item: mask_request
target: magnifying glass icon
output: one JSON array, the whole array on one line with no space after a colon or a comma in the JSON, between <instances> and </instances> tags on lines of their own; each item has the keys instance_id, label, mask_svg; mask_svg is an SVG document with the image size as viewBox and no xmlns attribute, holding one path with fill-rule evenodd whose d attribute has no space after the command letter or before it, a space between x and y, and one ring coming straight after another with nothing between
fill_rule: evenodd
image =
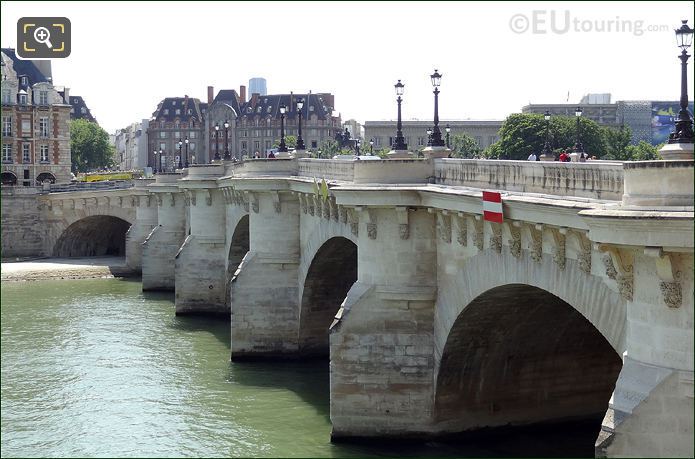
<instances>
[{"instance_id":1,"label":"magnifying glass icon","mask_svg":"<svg viewBox=\"0 0 695 459\"><path fill-rule=\"evenodd\" d=\"M39 43L45 44L50 50L52 47L50 40L50 34L49 30L45 27L39 27L34 30L33 36L35 40Z\"/></svg>"}]
</instances>

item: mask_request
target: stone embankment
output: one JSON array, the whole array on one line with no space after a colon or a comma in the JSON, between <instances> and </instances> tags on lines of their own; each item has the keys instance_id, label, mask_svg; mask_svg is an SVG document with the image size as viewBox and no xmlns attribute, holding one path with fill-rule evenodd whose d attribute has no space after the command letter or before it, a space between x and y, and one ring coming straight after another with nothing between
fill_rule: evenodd
<instances>
[{"instance_id":1,"label":"stone embankment","mask_svg":"<svg viewBox=\"0 0 695 459\"><path fill-rule=\"evenodd\" d=\"M68 279L107 278L112 277L132 277L138 275L126 266L124 258L120 257L93 257L91 258L61 258L23 259L3 259L0 269L0 278L2 282L11 281L22 281Z\"/></svg>"}]
</instances>

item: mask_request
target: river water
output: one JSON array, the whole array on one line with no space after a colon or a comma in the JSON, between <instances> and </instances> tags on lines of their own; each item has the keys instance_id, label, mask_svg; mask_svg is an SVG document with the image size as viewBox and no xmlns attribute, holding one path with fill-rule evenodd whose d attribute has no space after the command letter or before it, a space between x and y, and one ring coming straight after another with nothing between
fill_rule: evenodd
<instances>
[{"instance_id":1,"label":"river water","mask_svg":"<svg viewBox=\"0 0 695 459\"><path fill-rule=\"evenodd\" d=\"M457 444L429 443L420 445L386 444L331 444L330 438L328 362L230 363L229 324L219 320L174 316L173 295L141 292L140 281L112 279L4 282L1 291L1 448L3 457L72 456L204 456L208 457L251 456L315 457L422 456L593 455L593 439L597 434L579 424L547 432L523 431Z\"/></svg>"}]
</instances>

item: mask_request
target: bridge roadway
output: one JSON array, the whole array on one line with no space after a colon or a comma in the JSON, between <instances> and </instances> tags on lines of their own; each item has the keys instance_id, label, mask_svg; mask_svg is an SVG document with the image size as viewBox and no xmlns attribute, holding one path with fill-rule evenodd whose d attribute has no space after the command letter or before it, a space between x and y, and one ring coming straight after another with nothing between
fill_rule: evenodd
<instances>
[{"instance_id":1,"label":"bridge roadway","mask_svg":"<svg viewBox=\"0 0 695 459\"><path fill-rule=\"evenodd\" d=\"M368 161L277 159L194 166L179 173L161 174L130 189L50 193L39 198L46 229L45 252L60 256L99 255L125 249L128 265L142 272L143 290L175 290L176 314L231 314L231 359L330 357L330 403L333 439L360 437L430 438L487 427L593 417L597 423L596 454L612 456L693 456L693 161L552 163L440 159ZM482 220L481 189L503 192L504 222L500 224ZM116 240L130 224L125 239Z\"/></svg>"}]
</instances>

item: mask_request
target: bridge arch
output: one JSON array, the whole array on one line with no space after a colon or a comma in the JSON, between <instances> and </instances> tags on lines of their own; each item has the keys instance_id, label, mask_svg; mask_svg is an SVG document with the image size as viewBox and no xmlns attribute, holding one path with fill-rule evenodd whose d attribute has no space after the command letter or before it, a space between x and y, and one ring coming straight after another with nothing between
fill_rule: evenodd
<instances>
[{"instance_id":1,"label":"bridge arch","mask_svg":"<svg viewBox=\"0 0 695 459\"><path fill-rule=\"evenodd\" d=\"M347 237L337 236L329 239L323 243L313 255L304 280L301 296L299 315L299 350L302 355L309 356L329 356L329 328L335 315L350 289L357 279L358 261L357 245Z\"/></svg>"},{"instance_id":2,"label":"bridge arch","mask_svg":"<svg viewBox=\"0 0 695 459\"><path fill-rule=\"evenodd\" d=\"M81 257L110 255L117 256L125 256L126 234L131 225L128 221L118 217L107 215L93 215L78 220L69 225L58 238L53 248L52 255L59 257Z\"/></svg>"},{"instance_id":3,"label":"bridge arch","mask_svg":"<svg viewBox=\"0 0 695 459\"><path fill-rule=\"evenodd\" d=\"M2 185L11 186L16 186L17 184L17 175L10 171L3 171L0 176Z\"/></svg>"},{"instance_id":4,"label":"bridge arch","mask_svg":"<svg viewBox=\"0 0 695 459\"><path fill-rule=\"evenodd\" d=\"M568 259L565 270L560 270L548 256L539 263L485 250L467 261L467 266L454 275L440 279L440 289L435 314L435 369L434 420L441 431L453 433L477 428L571 419L593 419L598 431L622 365L621 355L624 350L626 303L619 295L608 288L601 277L584 273L575 261Z\"/></svg>"},{"instance_id":5,"label":"bridge arch","mask_svg":"<svg viewBox=\"0 0 695 459\"><path fill-rule=\"evenodd\" d=\"M249 215L244 213L239 219L232 234L228 251L227 266L228 280L230 280L243 258L249 250L250 246L250 240Z\"/></svg>"}]
</instances>

